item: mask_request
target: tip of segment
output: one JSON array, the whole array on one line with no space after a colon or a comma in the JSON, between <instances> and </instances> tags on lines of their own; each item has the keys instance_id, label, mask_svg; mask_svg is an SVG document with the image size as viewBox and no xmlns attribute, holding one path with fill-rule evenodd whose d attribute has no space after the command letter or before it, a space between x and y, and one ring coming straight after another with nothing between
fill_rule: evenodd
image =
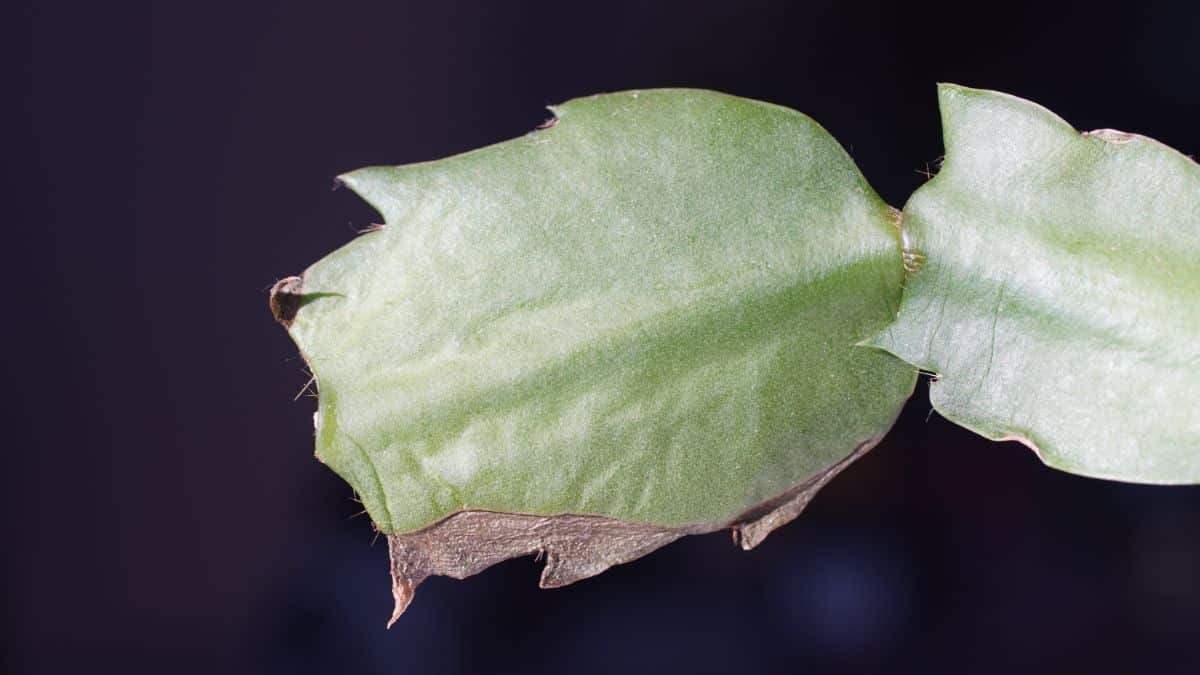
<instances>
[{"instance_id":1,"label":"tip of segment","mask_svg":"<svg viewBox=\"0 0 1200 675\"><path fill-rule=\"evenodd\" d=\"M411 602L414 594L413 588L410 582L406 579L393 574L392 587L392 591L394 602L393 612L387 623L387 628L390 629L395 622L401 617Z\"/></svg>"},{"instance_id":2,"label":"tip of segment","mask_svg":"<svg viewBox=\"0 0 1200 675\"><path fill-rule=\"evenodd\" d=\"M269 298L269 306L274 318L286 328L290 326L300 306L301 292L303 281L300 277L292 276L281 279L271 288Z\"/></svg>"}]
</instances>

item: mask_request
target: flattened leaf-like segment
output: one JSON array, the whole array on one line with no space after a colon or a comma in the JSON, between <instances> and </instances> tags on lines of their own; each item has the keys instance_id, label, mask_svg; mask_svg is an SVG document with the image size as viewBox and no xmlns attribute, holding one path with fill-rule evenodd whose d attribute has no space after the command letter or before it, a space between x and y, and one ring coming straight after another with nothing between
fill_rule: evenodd
<instances>
[{"instance_id":1,"label":"flattened leaf-like segment","mask_svg":"<svg viewBox=\"0 0 1200 675\"><path fill-rule=\"evenodd\" d=\"M317 455L354 486L379 530L399 536L426 531L460 513L483 512L541 517L592 516L641 527L701 532L737 524L750 544L798 512L788 492L832 473L887 430L915 382L915 370L881 350L855 345L887 324L897 311L903 271L894 213L875 195L839 144L807 116L780 107L705 91L660 89L577 99L554 109L558 123L518 139L434 163L357 170L341 179L382 213L385 223L283 283L273 306L302 350L318 382ZM511 550L574 550L523 535ZM570 569L604 569L578 559Z\"/></svg>"},{"instance_id":2,"label":"flattened leaf-like segment","mask_svg":"<svg viewBox=\"0 0 1200 675\"><path fill-rule=\"evenodd\" d=\"M1078 474L1145 483L1200 482L1200 165L1150 138L1108 130L1081 134L1046 109L1009 95L945 85L939 91L947 158L939 174L912 196L903 213L905 234L926 264L908 278L898 321L873 342L939 375L931 387L932 404L943 415L990 438L1019 440L1033 448L1048 465Z\"/></svg>"}]
</instances>

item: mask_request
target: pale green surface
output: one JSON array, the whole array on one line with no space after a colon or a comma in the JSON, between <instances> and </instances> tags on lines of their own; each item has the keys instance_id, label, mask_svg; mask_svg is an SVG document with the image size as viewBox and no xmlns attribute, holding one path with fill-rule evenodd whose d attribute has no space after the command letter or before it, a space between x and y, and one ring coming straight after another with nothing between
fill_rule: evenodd
<instances>
[{"instance_id":1,"label":"pale green surface","mask_svg":"<svg viewBox=\"0 0 1200 675\"><path fill-rule=\"evenodd\" d=\"M933 406L946 417L990 438L1016 437L1036 446L1046 464L1078 474L1139 482L1179 483L1200 481L1200 165L1150 138L1117 134L1083 136L1043 107L1008 95L947 85L939 89L947 159L938 175L914 194L904 210L904 228L913 245L927 256L924 268L908 277L899 319L873 342L938 375L930 390Z\"/></svg>"},{"instance_id":2,"label":"pale green surface","mask_svg":"<svg viewBox=\"0 0 1200 675\"><path fill-rule=\"evenodd\" d=\"M915 384L915 370L883 351L853 345L882 328L897 311L902 275L899 240L885 204L874 194L843 149L811 119L785 108L704 91L656 90L577 99L555 109L558 125L502 144L433 163L353 171L343 181L382 212L388 228L361 236L306 271L306 301L290 328L319 382L318 456L353 485L380 530L411 532L463 508L539 514L582 513L669 526L723 522L833 464L888 428Z\"/></svg>"}]
</instances>

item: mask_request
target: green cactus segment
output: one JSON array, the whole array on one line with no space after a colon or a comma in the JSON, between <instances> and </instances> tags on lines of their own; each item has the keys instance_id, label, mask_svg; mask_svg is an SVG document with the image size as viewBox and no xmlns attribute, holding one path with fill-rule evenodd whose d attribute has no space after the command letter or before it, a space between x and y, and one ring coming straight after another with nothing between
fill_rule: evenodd
<instances>
[{"instance_id":1,"label":"green cactus segment","mask_svg":"<svg viewBox=\"0 0 1200 675\"><path fill-rule=\"evenodd\" d=\"M915 370L883 351L856 345L895 317L904 269L894 217L833 138L810 118L785 108L705 91L659 90L596 96L553 107L557 123L521 138L433 163L356 170L341 179L383 214L385 227L361 236L305 271L299 308L289 327L318 381L317 456L350 482L381 531L399 533L423 528L461 510L481 510L539 515L586 514L670 527L724 522L828 468L888 428L914 386Z\"/></svg>"},{"instance_id":2,"label":"green cactus segment","mask_svg":"<svg viewBox=\"0 0 1200 675\"><path fill-rule=\"evenodd\" d=\"M1200 482L1200 166L1174 150L1145 137L1108 130L1080 134L1056 115L1030 102L998 93L945 85L939 89L947 158L939 174L914 194L903 211L904 231L923 267L908 277L898 321L873 341L902 358L938 374L930 389L933 406L945 416L991 439L1018 439L1031 446L1048 465L1082 475L1150 483Z\"/></svg>"}]
</instances>

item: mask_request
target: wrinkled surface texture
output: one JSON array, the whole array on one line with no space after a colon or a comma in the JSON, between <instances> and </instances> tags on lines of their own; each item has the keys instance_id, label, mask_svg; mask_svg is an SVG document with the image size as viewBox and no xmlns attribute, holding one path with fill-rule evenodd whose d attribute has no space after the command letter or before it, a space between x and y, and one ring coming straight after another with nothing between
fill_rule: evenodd
<instances>
[{"instance_id":1,"label":"wrinkled surface texture","mask_svg":"<svg viewBox=\"0 0 1200 675\"><path fill-rule=\"evenodd\" d=\"M835 141L811 119L788 109L710 92L662 89L577 99L554 109L558 123L521 138L438 162L355 171L342 180L382 213L386 227L361 236L305 271L291 331L319 383L318 456L353 485L380 530L411 533L465 509L538 515L581 514L670 528L724 523L830 469L887 430L914 384L914 369L879 349L854 345L883 328L897 311L903 271L895 219Z\"/></svg>"},{"instance_id":2,"label":"wrinkled surface texture","mask_svg":"<svg viewBox=\"0 0 1200 675\"><path fill-rule=\"evenodd\" d=\"M1169 483L1200 482L1200 165L1149 138L1107 130L1080 134L1060 118L1033 103L999 93L944 86L939 90L947 157L940 174L916 192L904 209L904 231L927 262L908 277L899 319L874 342L939 376L929 389L933 405L943 415L992 439L1019 439L1034 448L1047 464L1079 474L1132 481Z\"/></svg>"}]
</instances>

